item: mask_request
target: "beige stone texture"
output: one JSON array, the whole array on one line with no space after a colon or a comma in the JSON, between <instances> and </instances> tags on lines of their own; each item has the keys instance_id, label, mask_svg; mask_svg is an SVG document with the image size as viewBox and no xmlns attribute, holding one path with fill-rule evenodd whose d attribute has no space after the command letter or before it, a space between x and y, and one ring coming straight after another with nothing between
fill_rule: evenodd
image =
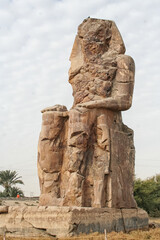
<instances>
[{"instance_id":1,"label":"beige stone texture","mask_svg":"<svg viewBox=\"0 0 160 240\"><path fill-rule=\"evenodd\" d=\"M87 234L95 232L104 233L104 228L108 232L115 231L119 232L122 231L126 231L126 232L137 229L148 229L148 216L145 211L137 209L127 209L123 210L110 208L95 208L73 207L59 207L51 206L47 207L43 206L38 207L38 206L23 207L17 206L10 206L8 213L4 213L0 215L0 236L6 235L6 240L9 237L20 237L23 239L26 237L45 237L49 236L61 238L61 237L74 236L79 235L83 233Z\"/></svg>"},{"instance_id":2,"label":"beige stone texture","mask_svg":"<svg viewBox=\"0 0 160 240\"><path fill-rule=\"evenodd\" d=\"M91 207L130 208L137 208L133 195L134 159L135 152L133 140L133 131L123 124L121 115L121 111L131 108L134 83L134 74L135 68L133 59L125 54L125 47L121 36L114 22L100 19L88 18L83 21L78 28L78 32L74 42L70 58L71 64L69 71L69 81L73 89L74 104L69 112L65 106L57 105L42 110L42 127L39 140L38 151L38 172L41 192L40 201L40 205Z\"/></svg>"},{"instance_id":3,"label":"beige stone texture","mask_svg":"<svg viewBox=\"0 0 160 240\"><path fill-rule=\"evenodd\" d=\"M78 31L70 57L71 65L69 72L69 81L73 89L74 104L69 112L65 106L57 105L46 108L42 110L42 126L39 139L38 148L38 173L41 193L39 202L40 206L29 207L21 206L0 207L0 235L28 237L33 236L41 237L50 236L57 238L78 235L83 233L87 234L93 232L104 233L105 228L107 232L116 231L128 231L148 228L148 215L144 210L138 209L133 196L133 185L135 152L133 138L133 131L123 124L122 120L121 111L127 110L131 107L134 83L134 62L131 57L124 55L125 51L125 47L120 34L114 22L106 20L88 18L78 27Z\"/></svg>"},{"instance_id":4,"label":"beige stone texture","mask_svg":"<svg viewBox=\"0 0 160 240\"><path fill-rule=\"evenodd\" d=\"M0 206L0 214L3 213L8 213L8 206Z\"/></svg>"}]
</instances>

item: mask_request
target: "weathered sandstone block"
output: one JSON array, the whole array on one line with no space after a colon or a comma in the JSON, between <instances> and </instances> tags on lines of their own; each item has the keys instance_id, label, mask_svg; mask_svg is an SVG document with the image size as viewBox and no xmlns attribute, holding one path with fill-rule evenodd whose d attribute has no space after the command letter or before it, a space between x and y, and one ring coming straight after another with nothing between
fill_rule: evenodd
<instances>
[{"instance_id":1,"label":"weathered sandstone block","mask_svg":"<svg viewBox=\"0 0 160 240\"><path fill-rule=\"evenodd\" d=\"M0 214L3 213L1 214L5 213L8 213L8 206L0 206Z\"/></svg>"},{"instance_id":2,"label":"weathered sandstone block","mask_svg":"<svg viewBox=\"0 0 160 240\"><path fill-rule=\"evenodd\" d=\"M123 124L121 115L121 111L131 108L134 83L134 62L131 57L124 55L125 51L125 47L120 34L114 22L106 20L88 18L78 27L78 31L70 57L71 65L69 72L69 81L73 89L74 103L72 109L68 112L65 106L57 105L42 110L42 129L40 135L38 149L38 172L41 192L40 201L40 205L92 207L125 208L137 208L133 196L134 156L135 152L133 140L133 131Z\"/></svg>"},{"instance_id":3,"label":"weathered sandstone block","mask_svg":"<svg viewBox=\"0 0 160 240\"><path fill-rule=\"evenodd\" d=\"M42 237L53 236L58 238L77 235L84 233L86 234L95 232L104 233L104 228L108 232L115 231L119 232L122 231L126 231L126 232L137 229L148 229L148 216L144 210L138 209L122 209L124 210L109 208L95 208L73 207L59 207L51 206L47 207L43 206L38 207L34 206L28 207L17 207L9 207L9 210L7 214L2 214L0 217L0 236L6 234L6 240L9 237L18 237L21 239L32 237L37 237L38 239Z\"/></svg>"}]
</instances>

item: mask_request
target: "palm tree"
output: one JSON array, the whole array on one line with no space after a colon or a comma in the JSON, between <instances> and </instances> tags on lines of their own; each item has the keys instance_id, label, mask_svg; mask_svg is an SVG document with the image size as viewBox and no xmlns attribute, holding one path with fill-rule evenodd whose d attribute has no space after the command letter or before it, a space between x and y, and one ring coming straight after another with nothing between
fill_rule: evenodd
<instances>
[{"instance_id":1,"label":"palm tree","mask_svg":"<svg viewBox=\"0 0 160 240\"><path fill-rule=\"evenodd\" d=\"M24 193L23 192L20 188L16 187L12 187L10 190L10 196L15 197L17 197L17 195L21 195L19 196L24 197Z\"/></svg>"},{"instance_id":2,"label":"palm tree","mask_svg":"<svg viewBox=\"0 0 160 240\"><path fill-rule=\"evenodd\" d=\"M0 184L3 188L4 187L3 195L6 197L10 196L11 197L12 197L13 187L17 184L24 184L22 180L21 181L21 176L18 176L18 173L15 171L6 170L4 171L0 171Z\"/></svg>"}]
</instances>

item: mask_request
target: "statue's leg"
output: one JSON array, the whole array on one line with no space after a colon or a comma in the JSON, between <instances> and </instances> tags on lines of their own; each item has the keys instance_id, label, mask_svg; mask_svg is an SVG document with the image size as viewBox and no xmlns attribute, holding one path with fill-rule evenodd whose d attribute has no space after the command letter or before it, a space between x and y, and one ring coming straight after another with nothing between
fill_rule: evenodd
<instances>
[{"instance_id":1,"label":"statue's leg","mask_svg":"<svg viewBox=\"0 0 160 240\"><path fill-rule=\"evenodd\" d=\"M107 123L106 114L99 114L97 118L97 145L95 149L94 156L95 159L94 164L94 169L96 169L94 176L94 197L93 206L96 207L102 207L109 206L110 184L109 178L110 172L110 131Z\"/></svg>"},{"instance_id":2,"label":"statue's leg","mask_svg":"<svg viewBox=\"0 0 160 240\"><path fill-rule=\"evenodd\" d=\"M61 169L62 168L64 136L66 116L60 112L56 111L45 111L42 116L43 120L42 123L42 127L39 139L38 152L38 172L40 184L41 193L40 198L40 205L61 205L60 187Z\"/></svg>"},{"instance_id":3,"label":"statue's leg","mask_svg":"<svg viewBox=\"0 0 160 240\"><path fill-rule=\"evenodd\" d=\"M79 206L83 206L83 198L84 197L83 190L83 186L85 178L86 164L87 155L88 143L90 137L91 125L92 125L94 121L90 114L91 111L86 109L82 109L85 110L81 112L76 109L72 109L69 114L68 141L68 151L67 149L68 157L68 164L66 167L66 173L64 174L68 175L68 179L67 190L65 194L64 201L63 205Z\"/></svg>"}]
</instances>

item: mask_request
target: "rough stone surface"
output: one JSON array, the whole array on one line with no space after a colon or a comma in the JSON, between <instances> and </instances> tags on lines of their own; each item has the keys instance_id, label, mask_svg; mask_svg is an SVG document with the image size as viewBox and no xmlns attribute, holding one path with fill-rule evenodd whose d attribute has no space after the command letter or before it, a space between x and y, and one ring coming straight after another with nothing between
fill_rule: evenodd
<instances>
[{"instance_id":1,"label":"rough stone surface","mask_svg":"<svg viewBox=\"0 0 160 240\"><path fill-rule=\"evenodd\" d=\"M121 115L121 111L131 108L134 83L134 62L131 57L124 55L125 51L125 47L120 34L114 22L106 20L88 18L78 27L78 31L70 57L71 65L69 72L69 81L73 89L74 103L72 109L68 112L65 106L57 105L42 110L42 127L39 140L38 149L38 172L41 192L40 199L40 205L92 207L125 208L137 208L133 195L134 157L135 151L133 141L133 131L123 124Z\"/></svg>"},{"instance_id":2,"label":"rough stone surface","mask_svg":"<svg viewBox=\"0 0 160 240\"><path fill-rule=\"evenodd\" d=\"M8 206L0 206L0 214L3 213L8 213Z\"/></svg>"},{"instance_id":3,"label":"rough stone surface","mask_svg":"<svg viewBox=\"0 0 160 240\"><path fill-rule=\"evenodd\" d=\"M111 21L88 18L79 26L77 34L70 57L71 65L69 72L69 81L73 89L74 103L72 108L69 112L65 106L57 105L42 110L42 127L39 139L38 150L38 172L41 192L40 199L40 206L24 207L18 206L0 207L0 235L15 236L27 237L32 236L44 237L50 235L54 237L64 237L93 232L104 233L105 228L107 232L116 231L123 231L127 232L132 230L148 228L148 216L146 212L137 208L133 195L134 157L135 151L133 141L133 131L123 124L121 115L121 111L131 108L134 83L134 62L131 57L124 55L125 49L123 41L115 23Z\"/></svg>"},{"instance_id":4,"label":"rough stone surface","mask_svg":"<svg viewBox=\"0 0 160 240\"><path fill-rule=\"evenodd\" d=\"M78 235L82 233L87 233L95 232L104 233L105 228L107 232L116 231L126 231L126 232L137 229L148 229L148 216L144 210L138 209L125 209L125 210L106 208L94 208L72 207L57 207L53 206L45 207L44 206L38 207L36 206L32 207L13 207L13 206L9 208L8 213L2 214L0 216L0 235L4 235L5 232L7 237L12 236L27 237L31 236L34 237L42 237L50 235L58 238L63 237Z\"/></svg>"}]
</instances>

